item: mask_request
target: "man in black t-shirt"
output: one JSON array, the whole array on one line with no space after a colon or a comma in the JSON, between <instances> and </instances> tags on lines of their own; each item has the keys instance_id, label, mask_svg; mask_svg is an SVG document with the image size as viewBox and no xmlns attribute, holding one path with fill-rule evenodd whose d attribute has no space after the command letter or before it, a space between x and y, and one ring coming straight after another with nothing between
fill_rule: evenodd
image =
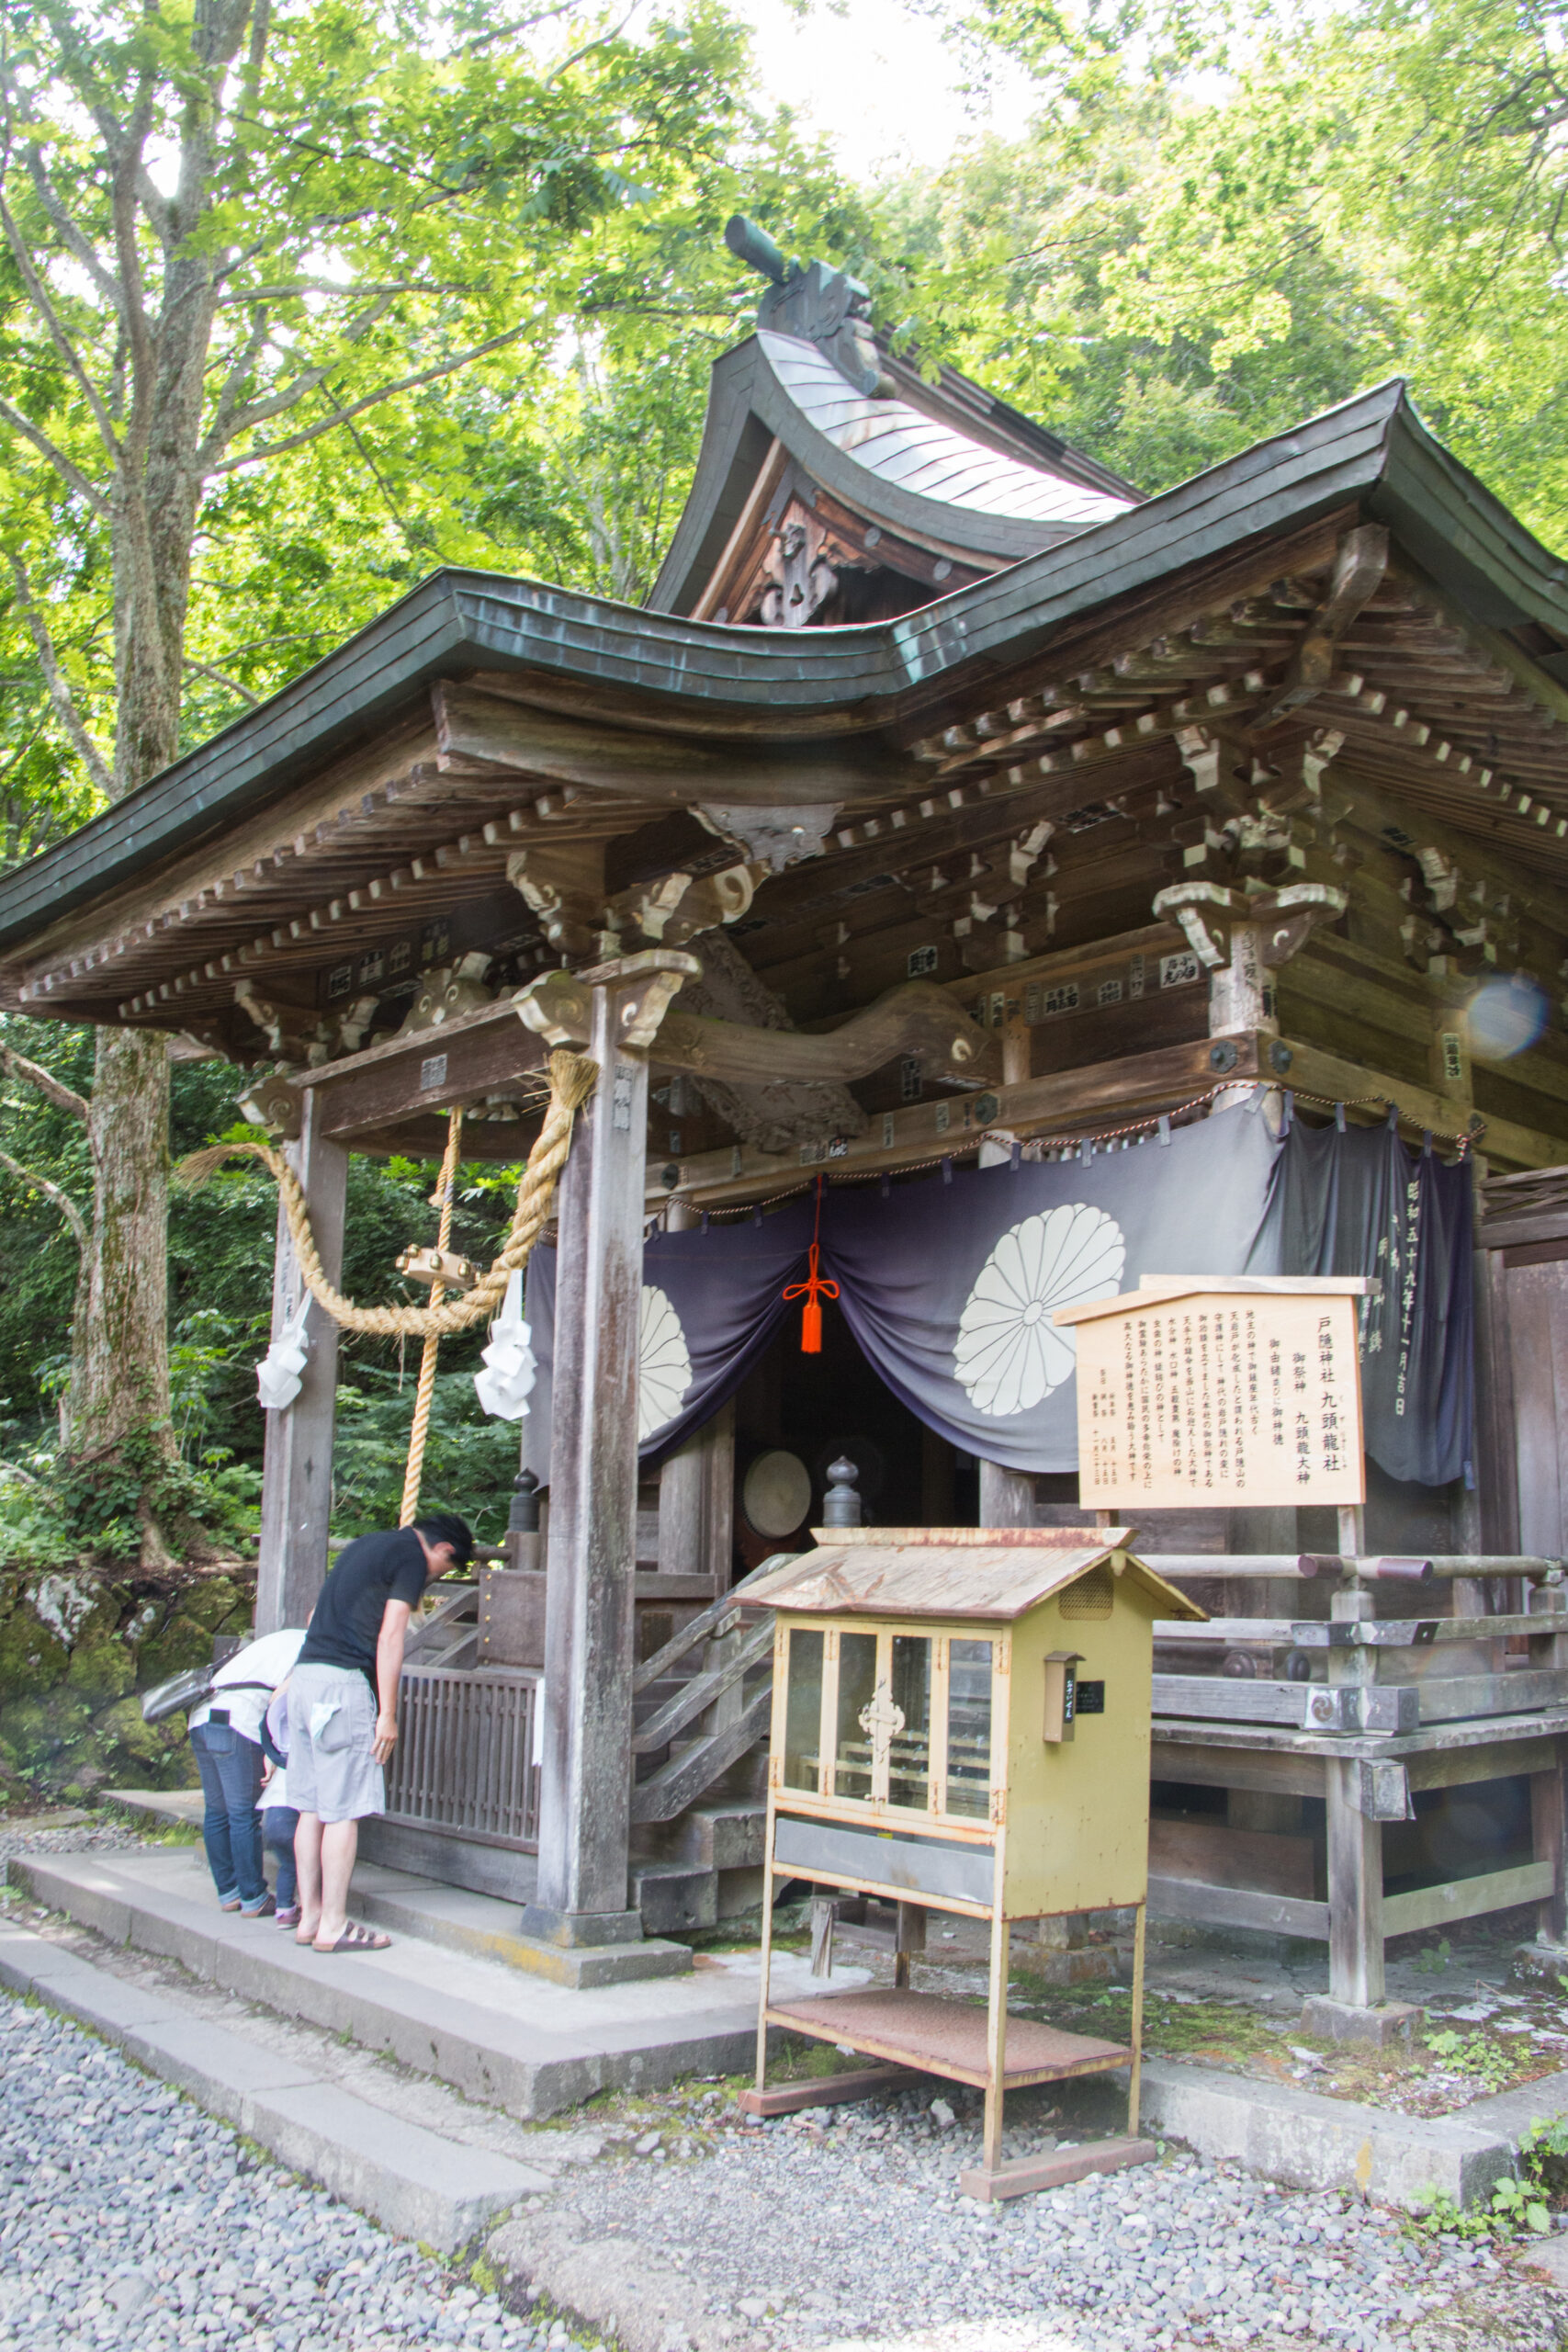
<instances>
[{"instance_id":1,"label":"man in black t-shirt","mask_svg":"<svg viewBox=\"0 0 1568 2352\"><path fill-rule=\"evenodd\" d=\"M462 1519L443 1513L399 1530L375 1532L348 1543L326 1577L288 1685L288 1792L299 1816L294 1842L301 1912L295 1939L325 1953L383 1950L391 1939L347 1918L346 1908L361 1818L385 1811L384 1766L398 1737L397 1708L408 1620L430 1580L470 1563L474 1538Z\"/></svg>"}]
</instances>

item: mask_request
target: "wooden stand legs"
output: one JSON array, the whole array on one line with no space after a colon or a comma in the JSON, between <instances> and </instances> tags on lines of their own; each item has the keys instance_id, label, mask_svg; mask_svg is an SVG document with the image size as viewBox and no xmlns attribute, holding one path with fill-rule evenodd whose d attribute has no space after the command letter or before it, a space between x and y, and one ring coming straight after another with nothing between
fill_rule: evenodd
<instances>
[{"instance_id":1,"label":"wooden stand legs","mask_svg":"<svg viewBox=\"0 0 1568 2352\"><path fill-rule=\"evenodd\" d=\"M761 1951L761 1977L754 2089L760 2099L765 2089L767 2047L767 2014L770 2004L773 1894L773 1874L772 1822L770 1818L767 1849L765 1856Z\"/></svg>"},{"instance_id":2,"label":"wooden stand legs","mask_svg":"<svg viewBox=\"0 0 1568 2352\"><path fill-rule=\"evenodd\" d=\"M1146 1903L1137 1907L1135 1918L1130 2030L1129 2038L1132 2052L1129 2085L1128 2135L1135 2139L1138 2131L1141 2083L1146 1911Z\"/></svg>"},{"instance_id":3,"label":"wooden stand legs","mask_svg":"<svg viewBox=\"0 0 1568 2352\"><path fill-rule=\"evenodd\" d=\"M985 2174L995 2175L1000 2168L1004 2121L1007 2011L1010 1975L1010 1926L1005 1919L998 1917L993 1920L990 1965L987 2052L988 2082L985 2097L982 2165Z\"/></svg>"}]
</instances>

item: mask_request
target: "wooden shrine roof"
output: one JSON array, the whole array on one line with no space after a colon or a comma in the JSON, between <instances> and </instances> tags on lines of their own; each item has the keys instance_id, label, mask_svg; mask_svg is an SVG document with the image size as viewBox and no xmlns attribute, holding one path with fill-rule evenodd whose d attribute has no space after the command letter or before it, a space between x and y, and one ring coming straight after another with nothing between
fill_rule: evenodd
<instances>
[{"instance_id":1,"label":"wooden shrine roof","mask_svg":"<svg viewBox=\"0 0 1568 2352\"><path fill-rule=\"evenodd\" d=\"M539 842L605 842L612 891L683 866L709 872L750 858L759 918L811 923L858 891L1156 780L1192 797L1175 748L1182 728L1262 719L1301 669L1343 533L1368 518L1389 526L1393 552L1382 583L1341 639L1300 721L1342 734L1371 789L1485 846L1523 901L1568 879L1568 607L1560 565L1425 430L1398 383L1387 385L920 610L864 626L771 631L691 621L499 575L441 571L310 672L45 854L0 879L0 1001L44 1015L185 1028L232 1011L236 981L307 993L329 964L398 923L430 923L490 903L537 937L505 875L513 850ZM780 873L758 852L750 811L762 827L798 820L821 854Z\"/></svg>"},{"instance_id":2,"label":"wooden shrine roof","mask_svg":"<svg viewBox=\"0 0 1568 2352\"><path fill-rule=\"evenodd\" d=\"M891 391L871 396L855 389L822 347L802 337L760 331L716 362L701 451L690 498L649 601L655 610L694 612L772 452L784 451L863 521L985 572L1038 552L1140 502L1134 487L949 368L931 385L883 346L880 355Z\"/></svg>"},{"instance_id":3,"label":"wooden shrine roof","mask_svg":"<svg viewBox=\"0 0 1568 2352\"><path fill-rule=\"evenodd\" d=\"M987 1530L965 1529L958 1541L941 1542L936 1531L919 1531L919 1540L902 1541L907 1531L862 1529L853 1531L813 1530L818 1546L749 1586L748 1604L823 1616L863 1615L1015 1621L1121 1553L1126 1577L1161 1616L1201 1621L1205 1611L1124 1550L1129 1530L1031 1530L1023 1541L988 1543Z\"/></svg>"}]
</instances>

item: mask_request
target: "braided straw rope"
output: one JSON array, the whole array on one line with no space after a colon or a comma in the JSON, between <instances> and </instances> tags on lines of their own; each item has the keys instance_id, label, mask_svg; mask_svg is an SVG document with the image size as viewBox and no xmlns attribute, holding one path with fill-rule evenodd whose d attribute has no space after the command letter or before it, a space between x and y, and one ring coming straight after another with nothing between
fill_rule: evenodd
<instances>
[{"instance_id":1,"label":"braided straw rope","mask_svg":"<svg viewBox=\"0 0 1568 2352\"><path fill-rule=\"evenodd\" d=\"M411 1525L417 1515L440 1340L439 1334L432 1331L423 1340L400 1514L400 1526ZM461 1106L455 1106L449 1115L448 1137L434 1198L439 1211L436 1248L444 1253L449 1246L463 1114ZM445 1286L435 1281L430 1290L430 1306L434 1309L442 1301Z\"/></svg>"},{"instance_id":2,"label":"braided straw rope","mask_svg":"<svg viewBox=\"0 0 1568 2352\"><path fill-rule=\"evenodd\" d=\"M176 1170L177 1181L191 1190L207 1181L228 1157L243 1153L261 1160L277 1182L291 1240L304 1282L318 1302L342 1328L372 1335L430 1338L453 1334L492 1317L502 1303L511 1272L525 1262L551 1215L556 1184L569 1154L575 1114L593 1091L599 1071L592 1061L559 1049L549 1057L550 1094L545 1118L520 1183L512 1225L503 1247L475 1290L428 1306L362 1307L344 1297L326 1277L316 1248L305 1196L297 1175L280 1151L257 1140L244 1139L211 1146L186 1159Z\"/></svg>"}]
</instances>

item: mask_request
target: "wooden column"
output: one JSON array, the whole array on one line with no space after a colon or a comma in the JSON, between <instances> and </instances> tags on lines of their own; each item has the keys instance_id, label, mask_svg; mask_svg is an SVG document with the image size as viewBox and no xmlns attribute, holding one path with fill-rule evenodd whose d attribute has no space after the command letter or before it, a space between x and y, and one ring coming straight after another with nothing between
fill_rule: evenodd
<instances>
[{"instance_id":1,"label":"wooden column","mask_svg":"<svg viewBox=\"0 0 1568 2352\"><path fill-rule=\"evenodd\" d=\"M1530 1775L1530 1802L1533 1859L1551 1865L1554 1873L1553 1889L1538 1906L1538 1938L1543 1941L1562 1947L1568 1930L1568 1805L1564 1784L1564 1741L1556 1741L1556 1761L1551 1769ZM1568 1665L1568 1596L1561 1584L1535 1589L1526 1605L1555 1630L1549 1640L1531 1646L1531 1663L1560 1669Z\"/></svg>"},{"instance_id":2,"label":"wooden column","mask_svg":"<svg viewBox=\"0 0 1568 2352\"><path fill-rule=\"evenodd\" d=\"M1360 1811L1360 1767L1358 1760L1330 1761L1326 1765L1327 1893L1330 1917L1329 1954L1329 2000L1359 2010L1381 2006L1385 1995L1382 1825ZM1330 1679L1337 1684L1366 1685L1372 1680L1376 1654L1359 1646L1328 1651ZM1358 1622L1371 1618L1374 1607L1369 1594L1352 1588L1337 1590L1332 1599L1332 1615L1335 1622Z\"/></svg>"},{"instance_id":3,"label":"wooden column","mask_svg":"<svg viewBox=\"0 0 1568 2352\"><path fill-rule=\"evenodd\" d=\"M1029 1474L1021 1474L982 1460L978 1464L979 1476L978 1524L983 1527L1022 1527L1034 1525L1035 1498L1033 1477Z\"/></svg>"},{"instance_id":4,"label":"wooden column","mask_svg":"<svg viewBox=\"0 0 1568 2352\"><path fill-rule=\"evenodd\" d=\"M636 1535L637 1365L648 1103L648 1049L671 996L701 966L687 955L656 950L602 966L577 978L592 1000L588 1051L601 1071L594 1095L580 1118L559 1193L543 1754L536 1895L523 1917L524 1932L567 1947L639 1940L641 1915L627 1906Z\"/></svg>"},{"instance_id":5,"label":"wooden column","mask_svg":"<svg viewBox=\"0 0 1568 2352\"><path fill-rule=\"evenodd\" d=\"M310 1346L299 1396L290 1407L266 1415L255 1626L258 1634L304 1623L325 1579L328 1559L338 1336L337 1325L314 1303L306 1327ZM317 1248L328 1280L338 1284L342 1272L348 1155L345 1148L321 1133L321 1110L316 1091L303 1089L300 1136L283 1148L304 1189ZM281 1203L278 1209L272 1320L275 1340L299 1304L303 1284Z\"/></svg>"},{"instance_id":6,"label":"wooden column","mask_svg":"<svg viewBox=\"0 0 1568 2352\"><path fill-rule=\"evenodd\" d=\"M730 1401L662 1464L660 1475L658 1569L660 1573L711 1576L716 1598L729 1587L733 1540L734 1406Z\"/></svg>"}]
</instances>

